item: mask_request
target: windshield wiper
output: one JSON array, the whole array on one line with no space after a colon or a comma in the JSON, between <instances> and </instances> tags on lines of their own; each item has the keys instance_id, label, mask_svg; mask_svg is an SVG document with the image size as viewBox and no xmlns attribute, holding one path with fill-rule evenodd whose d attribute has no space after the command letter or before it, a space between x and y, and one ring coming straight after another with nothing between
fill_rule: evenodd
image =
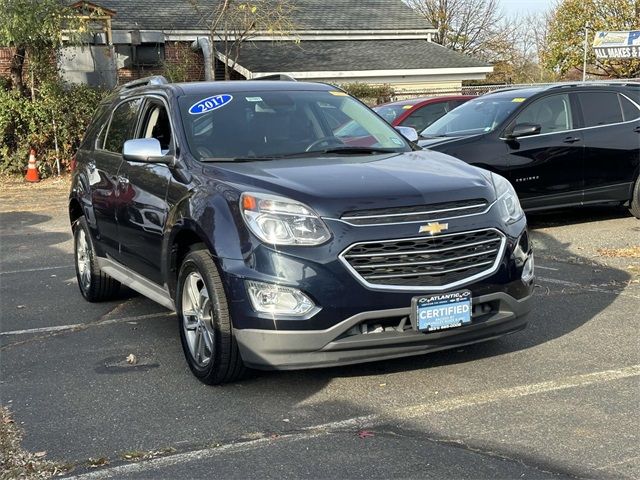
<instances>
[{"instance_id":1,"label":"windshield wiper","mask_svg":"<svg viewBox=\"0 0 640 480\"><path fill-rule=\"evenodd\" d=\"M246 157L206 157L201 159L201 161L206 162L240 162L263 161L269 161L278 159L284 157L278 156L248 156Z\"/></svg>"},{"instance_id":2,"label":"windshield wiper","mask_svg":"<svg viewBox=\"0 0 640 480\"><path fill-rule=\"evenodd\" d=\"M299 152L279 155L263 156L228 157L205 157L200 160L204 162L237 162L268 161L288 158L303 157L311 157L326 154L369 154L400 153L394 149L383 148L348 146L336 147L320 150Z\"/></svg>"},{"instance_id":3,"label":"windshield wiper","mask_svg":"<svg viewBox=\"0 0 640 480\"><path fill-rule=\"evenodd\" d=\"M448 137L448 135L446 134L421 134L420 136L424 139L443 138Z\"/></svg>"},{"instance_id":4,"label":"windshield wiper","mask_svg":"<svg viewBox=\"0 0 640 480\"><path fill-rule=\"evenodd\" d=\"M311 151L307 153L324 154L365 154L388 153L399 153L396 149L382 148L370 147L352 146L354 147L346 146L339 147L334 147L316 151Z\"/></svg>"}]
</instances>

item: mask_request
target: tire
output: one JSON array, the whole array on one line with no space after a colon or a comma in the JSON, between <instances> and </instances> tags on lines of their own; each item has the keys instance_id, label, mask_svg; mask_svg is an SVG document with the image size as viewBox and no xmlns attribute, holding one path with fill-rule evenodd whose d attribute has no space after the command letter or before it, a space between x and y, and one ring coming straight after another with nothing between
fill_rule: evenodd
<instances>
[{"instance_id":1,"label":"tire","mask_svg":"<svg viewBox=\"0 0 640 480\"><path fill-rule=\"evenodd\" d=\"M85 217L83 215L73 223L74 243L74 252L76 275L81 294L88 302L98 302L112 299L119 293L120 287L120 282L112 278L98 268L96 258L93 242Z\"/></svg>"},{"instance_id":2,"label":"tire","mask_svg":"<svg viewBox=\"0 0 640 480\"><path fill-rule=\"evenodd\" d=\"M179 271L176 294L176 305L181 341L185 357L192 372L203 383L213 385L231 382L242 377L246 369L242 360L234 335L227 300L217 266L208 251L202 248L193 250L185 257Z\"/></svg>"},{"instance_id":3,"label":"tire","mask_svg":"<svg viewBox=\"0 0 640 480\"><path fill-rule=\"evenodd\" d=\"M631 199L629 209L632 215L638 219L640 219L640 176L636 180Z\"/></svg>"}]
</instances>

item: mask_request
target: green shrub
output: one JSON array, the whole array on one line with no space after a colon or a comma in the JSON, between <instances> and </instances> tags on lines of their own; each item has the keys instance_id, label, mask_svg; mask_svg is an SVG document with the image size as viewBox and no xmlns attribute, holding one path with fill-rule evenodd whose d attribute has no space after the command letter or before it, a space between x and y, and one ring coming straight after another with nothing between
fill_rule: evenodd
<instances>
[{"instance_id":1,"label":"green shrub","mask_svg":"<svg viewBox=\"0 0 640 480\"><path fill-rule=\"evenodd\" d=\"M395 93L391 86L387 84L379 85L374 85L358 82L343 84L338 86L354 97L369 105L375 105L391 101L391 100Z\"/></svg>"},{"instance_id":2,"label":"green shrub","mask_svg":"<svg viewBox=\"0 0 640 480\"><path fill-rule=\"evenodd\" d=\"M57 137L61 166L64 171L80 142L93 113L106 92L84 85L66 85L59 82L52 82L39 85L36 97L33 101L14 90L0 90L0 173L14 174L23 173L27 167L29 148L35 148L41 176L46 177L56 172L56 157L54 137L54 119Z\"/></svg>"}]
</instances>

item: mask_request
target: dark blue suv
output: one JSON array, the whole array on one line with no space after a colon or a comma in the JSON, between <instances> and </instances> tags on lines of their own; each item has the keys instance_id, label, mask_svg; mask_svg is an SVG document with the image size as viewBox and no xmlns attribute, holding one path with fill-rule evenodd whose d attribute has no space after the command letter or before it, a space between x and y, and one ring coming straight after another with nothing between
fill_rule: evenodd
<instances>
[{"instance_id":1,"label":"dark blue suv","mask_svg":"<svg viewBox=\"0 0 640 480\"><path fill-rule=\"evenodd\" d=\"M422 151L364 105L331 85L285 81L262 81L168 84L161 76L126 84L100 106L77 153L69 209L74 234L77 275L81 293L89 302L111 298L122 284L177 312L184 354L193 373L206 384L224 383L238 378L246 367L269 369L309 368L395 358L475 343L524 329L533 291L534 263L524 215L512 186L502 177L439 153ZM350 135L340 128L350 121L360 126Z\"/></svg>"}]
</instances>

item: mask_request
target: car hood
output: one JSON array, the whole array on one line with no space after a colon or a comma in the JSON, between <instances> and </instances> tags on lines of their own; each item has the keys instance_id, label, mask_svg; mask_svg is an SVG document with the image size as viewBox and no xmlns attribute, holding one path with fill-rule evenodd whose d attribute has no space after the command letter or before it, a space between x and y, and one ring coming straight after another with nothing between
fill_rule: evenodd
<instances>
[{"instance_id":1,"label":"car hood","mask_svg":"<svg viewBox=\"0 0 640 480\"><path fill-rule=\"evenodd\" d=\"M287 159L209 165L204 169L217 178L233 185L241 191L267 192L287 197L307 204L322 216L338 218L345 212L358 210L432 204L453 201L483 198L491 202L496 198L489 172L469 165L450 156L436 152L416 151L407 153L360 156L341 156Z\"/></svg>"}]
</instances>

